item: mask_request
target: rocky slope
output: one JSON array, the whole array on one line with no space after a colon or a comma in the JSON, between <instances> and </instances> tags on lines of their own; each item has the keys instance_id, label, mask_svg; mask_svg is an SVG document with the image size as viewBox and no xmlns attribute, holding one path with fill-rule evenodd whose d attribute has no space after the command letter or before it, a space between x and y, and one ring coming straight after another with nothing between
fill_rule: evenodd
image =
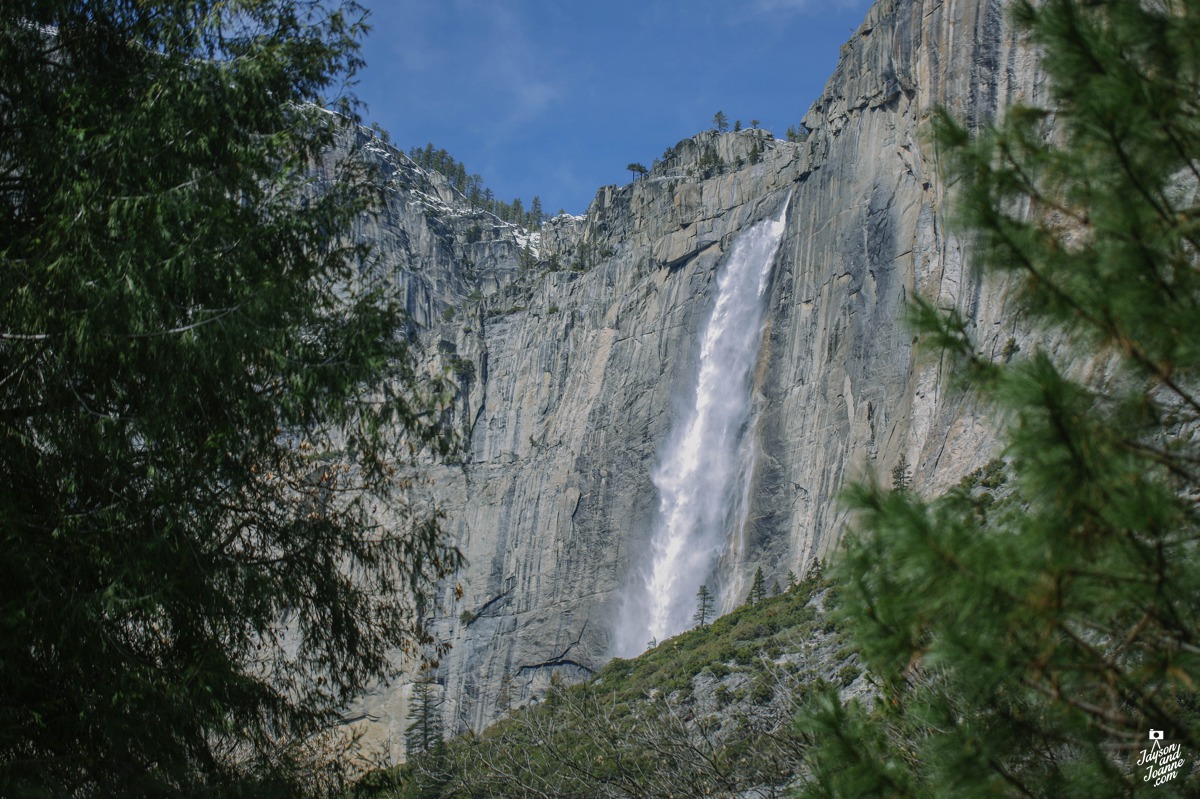
<instances>
[{"instance_id":1,"label":"rocky slope","mask_svg":"<svg viewBox=\"0 0 1200 799\"><path fill-rule=\"evenodd\" d=\"M980 343L999 358L1023 337L1003 315L1002 290L984 285L967 270L962 245L945 230L944 199L926 123L939 105L970 121L988 120L1014 100L1037 98L1039 79L1034 55L1016 41L1000 0L879 0L842 52L841 64L804 120L812 135L803 143L776 142L763 132L705 133L674 146L650 174L628 186L602 188L584 218L560 217L531 235L471 209L440 176L426 174L398 153L374 144L393 175L388 212L362 229L386 254L380 267L405 298L430 347L431 366L449 368L461 390L455 414L466 444L461 462L437 469L427 489L447 511L447 528L469 560L457 606L447 596L437 629L454 647L441 666L445 718L451 731L484 726L508 703L541 693L554 672L573 679L597 670L611 654L613 625L632 566L644 557L657 499L648 474L678 408L673 402L696 362L696 334L712 304L715 270L737 232L777 212L790 194L786 230L772 279L766 330L755 373L753 430L759 454L751 484L749 521L722 567L732 577L762 567L770 581L832 552L847 522L835 498L844 483L871 467L886 475L902 454L914 467L917 488L940 489L986 461L994 447L987 420L957 393L940 364L919 359L901 317L913 293L959 308L975 324ZM398 756L405 720L404 686L376 691L361 708L371 736Z\"/></svg>"},{"instance_id":2,"label":"rocky slope","mask_svg":"<svg viewBox=\"0 0 1200 799\"><path fill-rule=\"evenodd\" d=\"M800 786L807 737L794 726L797 714L817 696L834 689L843 700L868 697L872 690L854 654L842 645L844 631L832 610L838 606L837 589L812 572L801 583L753 605L745 605L700 629L692 629L635 658L610 662L593 678L575 686L553 685L544 701L510 708L508 717L479 736L454 737L437 758L423 758L408 766L374 773L356 786L359 799L468 796L507 797L701 797L710 796L782 799Z\"/></svg>"}]
</instances>

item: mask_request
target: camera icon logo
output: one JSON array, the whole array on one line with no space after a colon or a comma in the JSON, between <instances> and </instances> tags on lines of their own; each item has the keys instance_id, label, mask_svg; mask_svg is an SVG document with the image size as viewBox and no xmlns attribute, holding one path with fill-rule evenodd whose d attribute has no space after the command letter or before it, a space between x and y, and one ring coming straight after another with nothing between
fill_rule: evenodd
<instances>
[{"instance_id":1,"label":"camera icon logo","mask_svg":"<svg viewBox=\"0 0 1200 799\"><path fill-rule=\"evenodd\" d=\"M1162 730L1158 730L1151 729L1149 732L1149 739L1153 741L1160 741L1164 739L1164 734Z\"/></svg>"}]
</instances>

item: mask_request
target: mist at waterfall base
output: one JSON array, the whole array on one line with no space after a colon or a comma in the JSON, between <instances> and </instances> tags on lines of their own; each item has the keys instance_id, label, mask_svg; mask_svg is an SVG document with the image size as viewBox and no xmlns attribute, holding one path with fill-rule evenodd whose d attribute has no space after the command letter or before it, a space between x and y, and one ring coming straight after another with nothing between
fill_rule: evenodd
<instances>
[{"instance_id":1,"label":"mist at waterfall base","mask_svg":"<svg viewBox=\"0 0 1200 799\"><path fill-rule=\"evenodd\" d=\"M755 451L750 434L752 399L751 376L761 342L766 294L772 267L783 233L790 196L774 219L762 220L739 235L719 269L714 307L702 333L699 355L683 414L666 439L651 478L660 500L651 535L647 562L633 565L624 602L614 633L614 653L627 658L641 653L651 640L660 641L691 627L699 585L723 583L714 593L722 598L722 611L730 610L737 599L727 587L738 565L731 552L745 524L747 483ZM715 575L720 562L726 575Z\"/></svg>"}]
</instances>

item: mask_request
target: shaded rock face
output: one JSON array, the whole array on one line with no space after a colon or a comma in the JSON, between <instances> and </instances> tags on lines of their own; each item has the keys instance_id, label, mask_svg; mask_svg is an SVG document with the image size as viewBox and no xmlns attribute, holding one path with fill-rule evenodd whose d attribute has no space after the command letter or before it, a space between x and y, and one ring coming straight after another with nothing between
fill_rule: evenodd
<instances>
[{"instance_id":1,"label":"shaded rock face","mask_svg":"<svg viewBox=\"0 0 1200 799\"><path fill-rule=\"evenodd\" d=\"M918 489L939 490L988 460L996 448L989 419L953 386L941 363L918 358L902 314L914 292L958 309L974 323L979 343L996 357L1024 337L1004 316L1002 287L984 285L966 266L961 242L945 231L944 196L926 123L939 105L974 123L990 119L1012 101L1036 99L1041 85L1033 53L1016 41L1001 0L879 0L843 51L840 65L803 121L812 133L803 143L776 142L764 132L703 133L672 148L650 174L628 186L601 188L585 217L558 217L533 235L474 210L439 176L426 174L400 154L375 144L393 176L388 210L360 232L382 245L384 274L403 295L430 353L430 367L449 369L460 389L454 418L465 440L462 462L436 468L427 488L447 512L446 528L468 558L457 605L448 586L436 631L454 646L439 670L448 730L480 729L506 710L543 693L552 676L583 678L611 656L613 622L634 566L644 561L657 498L649 476L697 357L697 335L711 307L717 267L738 233L792 201L771 284L764 337L755 368L752 429L759 457L751 481L749 519L721 568L735 577L762 567L769 583L834 551L847 519L836 498L845 483L872 469L885 476L904 453ZM403 687L369 695L361 709L373 735L397 755L404 725Z\"/></svg>"}]
</instances>

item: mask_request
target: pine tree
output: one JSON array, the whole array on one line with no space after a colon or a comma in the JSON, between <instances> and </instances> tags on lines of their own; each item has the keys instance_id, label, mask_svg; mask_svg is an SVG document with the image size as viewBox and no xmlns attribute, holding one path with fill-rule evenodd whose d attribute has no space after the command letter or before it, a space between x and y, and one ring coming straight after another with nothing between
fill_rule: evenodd
<instances>
[{"instance_id":1,"label":"pine tree","mask_svg":"<svg viewBox=\"0 0 1200 799\"><path fill-rule=\"evenodd\" d=\"M520 250L518 259L519 265L522 269L529 269L536 265L537 259L529 242L527 241Z\"/></svg>"},{"instance_id":2,"label":"pine tree","mask_svg":"<svg viewBox=\"0 0 1200 799\"><path fill-rule=\"evenodd\" d=\"M500 688L497 699L497 704L499 709L506 712L510 709L514 700L514 681L510 671L506 668L503 673L500 682Z\"/></svg>"},{"instance_id":3,"label":"pine tree","mask_svg":"<svg viewBox=\"0 0 1200 799\"><path fill-rule=\"evenodd\" d=\"M405 753L410 760L420 754L431 753L437 750L443 742L443 728L439 697L440 688L436 679L431 673L425 672L414 682L407 717L409 723L405 733Z\"/></svg>"},{"instance_id":4,"label":"pine tree","mask_svg":"<svg viewBox=\"0 0 1200 799\"><path fill-rule=\"evenodd\" d=\"M478 174L472 174L468 180L466 195L469 203L474 207L480 206L483 201L482 184L482 177Z\"/></svg>"},{"instance_id":5,"label":"pine tree","mask_svg":"<svg viewBox=\"0 0 1200 799\"><path fill-rule=\"evenodd\" d=\"M795 572L791 570L789 570L786 576L786 586L788 590L793 589L797 584L797 578Z\"/></svg>"},{"instance_id":6,"label":"pine tree","mask_svg":"<svg viewBox=\"0 0 1200 799\"><path fill-rule=\"evenodd\" d=\"M911 473L905 453L901 453L896 465L893 469L891 474L892 478L892 490L896 492L905 492L909 490L911 485Z\"/></svg>"},{"instance_id":7,"label":"pine tree","mask_svg":"<svg viewBox=\"0 0 1200 799\"><path fill-rule=\"evenodd\" d=\"M761 567L757 567L748 597L748 604L752 605L756 605L762 602L767 596L767 591L765 583L765 578Z\"/></svg>"},{"instance_id":8,"label":"pine tree","mask_svg":"<svg viewBox=\"0 0 1200 799\"><path fill-rule=\"evenodd\" d=\"M1153 729L1194 758L1200 751L1199 683L1200 575L1196 497L1200 495L1200 313L1200 212L1195 199L1200 180L1200 2L1018 2L1018 20L1043 54L1054 108L1010 108L1002 125L973 134L944 117L939 130L940 150L958 181L958 207L984 266L1020 282L1022 317L1040 325L1023 357L994 357L976 345L964 320L925 305L916 318L928 341L952 359L972 390L1005 420L1007 482L989 475L988 490L972 475L955 490L931 500L862 486L851 494L859 526L838 569L849 637L885 694L871 709L827 695L800 722L818 745L809 753L809 796L1093 796L1196 795L1197 776L1151 774L1141 757Z\"/></svg>"},{"instance_id":9,"label":"pine tree","mask_svg":"<svg viewBox=\"0 0 1200 799\"><path fill-rule=\"evenodd\" d=\"M697 591L697 609L692 619L698 627L705 628L712 617L714 608L714 597L706 584L702 584Z\"/></svg>"},{"instance_id":10,"label":"pine tree","mask_svg":"<svg viewBox=\"0 0 1200 799\"><path fill-rule=\"evenodd\" d=\"M719 133L723 133L729 130L728 118L722 111L718 111L714 116L712 121L714 129Z\"/></svg>"},{"instance_id":11,"label":"pine tree","mask_svg":"<svg viewBox=\"0 0 1200 799\"><path fill-rule=\"evenodd\" d=\"M0 260L0 796L310 795L346 762L340 749L322 755L321 740L362 687L390 675L393 651L426 641L413 606L459 559L442 543L436 519L413 515L395 478L409 447L447 453L449 443L434 423L441 406L416 377L402 304L369 277L370 252L351 238L356 220L378 208L380 177L358 146L352 98L334 96L358 68L361 8L293 0L162 2L14 0L0 4Z\"/></svg>"},{"instance_id":12,"label":"pine tree","mask_svg":"<svg viewBox=\"0 0 1200 799\"><path fill-rule=\"evenodd\" d=\"M786 137L787 141L796 143L806 141L809 131L802 125L792 125L787 128Z\"/></svg>"}]
</instances>

